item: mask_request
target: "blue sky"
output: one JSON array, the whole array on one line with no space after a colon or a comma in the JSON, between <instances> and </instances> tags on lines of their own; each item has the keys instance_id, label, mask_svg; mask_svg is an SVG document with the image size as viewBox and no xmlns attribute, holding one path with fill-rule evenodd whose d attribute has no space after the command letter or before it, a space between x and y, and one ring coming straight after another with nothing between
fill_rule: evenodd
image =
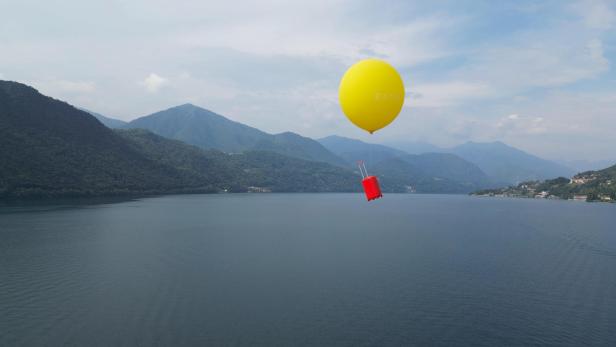
<instances>
[{"instance_id":1,"label":"blue sky","mask_svg":"<svg viewBox=\"0 0 616 347\"><path fill-rule=\"evenodd\" d=\"M616 159L616 75L612 67L616 53L616 3L612 1L402 1L398 2L333 0L297 2L281 1L241 2L175 1L0 1L0 78L29 83L48 95L117 118L128 120L189 101L268 132L294 131L312 138L336 134L377 142L396 140L425 141L446 147L467 141L501 141L551 159ZM408 96L402 113L392 125L370 137L344 119L337 101L337 85L346 68L358 60L369 57L380 57L395 65L404 76Z\"/></svg>"}]
</instances>

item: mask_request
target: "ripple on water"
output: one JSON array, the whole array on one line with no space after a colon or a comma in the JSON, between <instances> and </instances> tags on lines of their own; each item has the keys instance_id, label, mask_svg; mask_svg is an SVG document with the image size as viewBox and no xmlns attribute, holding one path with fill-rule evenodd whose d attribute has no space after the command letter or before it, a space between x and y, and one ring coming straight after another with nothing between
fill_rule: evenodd
<instances>
[{"instance_id":1,"label":"ripple on water","mask_svg":"<svg viewBox=\"0 0 616 347\"><path fill-rule=\"evenodd\" d=\"M599 205L503 199L476 199L462 196L390 195L374 204L367 204L355 194L255 195L175 196L82 206L0 207L0 345L342 345L616 345L616 237L610 228L616 220L615 209Z\"/></svg>"}]
</instances>

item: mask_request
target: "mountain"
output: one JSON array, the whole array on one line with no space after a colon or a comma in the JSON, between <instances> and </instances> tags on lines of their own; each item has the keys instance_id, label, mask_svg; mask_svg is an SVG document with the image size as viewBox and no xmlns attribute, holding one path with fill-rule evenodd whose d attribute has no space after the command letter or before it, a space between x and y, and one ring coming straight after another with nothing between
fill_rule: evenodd
<instances>
[{"instance_id":1,"label":"mountain","mask_svg":"<svg viewBox=\"0 0 616 347\"><path fill-rule=\"evenodd\" d=\"M292 133L285 133L273 135L240 123L232 121L218 114L191 104L185 104L136 119L128 124L125 128L139 128L146 129L165 137L178 140L206 149L216 149L230 153L239 153L251 150L266 150L293 157L308 160L319 161L341 166L344 165L344 161L330 152L317 142L311 139Z\"/></svg>"},{"instance_id":2,"label":"mountain","mask_svg":"<svg viewBox=\"0 0 616 347\"><path fill-rule=\"evenodd\" d=\"M588 201L605 201L616 202L616 165L604 169L596 171L588 171L575 175L570 182L570 194L578 194L587 195Z\"/></svg>"},{"instance_id":3,"label":"mountain","mask_svg":"<svg viewBox=\"0 0 616 347\"><path fill-rule=\"evenodd\" d=\"M476 185L466 184L440 176L434 176L428 173L404 159L398 157L388 159L377 164L372 171L372 172L378 176L381 187L385 190L390 190L398 192L437 193L468 193L478 189Z\"/></svg>"},{"instance_id":4,"label":"mountain","mask_svg":"<svg viewBox=\"0 0 616 347\"><path fill-rule=\"evenodd\" d=\"M330 151L343 159L350 164L355 165L357 161L362 160L372 163L376 163L391 158L409 154L403 151L382 145L368 143L358 140L334 135L316 140Z\"/></svg>"},{"instance_id":5,"label":"mountain","mask_svg":"<svg viewBox=\"0 0 616 347\"><path fill-rule=\"evenodd\" d=\"M501 142L482 143L470 142L451 148L441 148L428 143L407 141L387 142L392 147L414 154L428 153L433 152L454 154L476 165L488 175L491 181L498 185L516 184L525 181L546 179L552 177L573 175L576 171L565 165L543 159L507 145Z\"/></svg>"},{"instance_id":6,"label":"mountain","mask_svg":"<svg viewBox=\"0 0 616 347\"><path fill-rule=\"evenodd\" d=\"M234 192L256 191L289 192L350 192L359 190L359 177L350 171L325 163L309 161L285 156L277 153L258 151L247 151L240 154L229 154L216 150L206 150L186 144L180 141L165 138L143 129L115 130L121 136L148 159L179 169L192 175L197 175L203 180L209 182L222 190Z\"/></svg>"},{"instance_id":7,"label":"mountain","mask_svg":"<svg viewBox=\"0 0 616 347\"><path fill-rule=\"evenodd\" d=\"M130 121L126 128L139 128L146 129L165 137L178 140L206 149L218 149L226 152L237 153L250 149L259 142L270 137L267 133L240 123L232 121L211 111L189 104L184 104Z\"/></svg>"},{"instance_id":8,"label":"mountain","mask_svg":"<svg viewBox=\"0 0 616 347\"><path fill-rule=\"evenodd\" d=\"M359 160L365 160L368 166L369 171L378 174L384 186L393 185L395 191L414 190L421 192L443 192L458 193L469 192L481 188L492 186L489 178L478 166L452 154L446 153L426 153L415 155L383 145L366 143L362 141L338 136L331 136L317 140L328 149L353 165Z\"/></svg>"},{"instance_id":9,"label":"mountain","mask_svg":"<svg viewBox=\"0 0 616 347\"><path fill-rule=\"evenodd\" d=\"M526 181L533 180L540 180L553 177L564 176L569 177L574 174L573 170L562 165L543 159L507 145L501 142L482 143L468 142L445 151L452 153L466 160L475 164L495 182L501 182L507 184L515 184Z\"/></svg>"},{"instance_id":10,"label":"mountain","mask_svg":"<svg viewBox=\"0 0 616 347\"><path fill-rule=\"evenodd\" d=\"M424 174L433 177L450 180L461 184L471 190L476 189L476 187L486 187L491 185L489 177L476 165L455 155L446 153L426 153L418 155L407 155L400 158L416 167L421 168Z\"/></svg>"},{"instance_id":11,"label":"mountain","mask_svg":"<svg viewBox=\"0 0 616 347\"><path fill-rule=\"evenodd\" d=\"M477 191L474 195L503 196L537 198L546 198L569 199L592 201L612 202L616 202L616 165L606 169L595 171L589 171L577 174L571 179L562 177L541 181L531 181L521 183L515 186L499 189Z\"/></svg>"},{"instance_id":12,"label":"mountain","mask_svg":"<svg viewBox=\"0 0 616 347\"><path fill-rule=\"evenodd\" d=\"M429 143L417 141L392 141L390 142L386 142L385 145L401 150L409 154L419 154L435 152L443 152L443 149L437 146L433 145Z\"/></svg>"},{"instance_id":13,"label":"mountain","mask_svg":"<svg viewBox=\"0 0 616 347\"><path fill-rule=\"evenodd\" d=\"M95 112L80 108L80 110L84 111L95 117L97 119L104 125L109 128L121 128L125 127L128 123L124 121L118 119L107 117Z\"/></svg>"},{"instance_id":14,"label":"mountain","mask_svg":"<svg viewBox=\"0 0 616 347\"><path fill-rule=\"evenodd\" d=\"M344 160L325 148L325 147L315 140L290 132L286 132L273 135L256 143L252 148L253 150L270 151L293 157L314 161L329 163L334 165L345 166Z\"/></svg>"},{"instance_id":15,"label":"mountain","mask_svg":"<svg viewBox=\"0 0 616 347\"><path fill-rule=\"evenodd\" d=\"M67 195L110 194L135 191L155 191L161 189L172 189L181 187L177 173L155 162L147 160L132 149L109 129L105 127L92 116L65 103L39 94L35 89L19 83L0 81L0 163L0 195L5 196Z\"/></svg>"},{"instance_id":16,"label":"mountain","mask_svg":"<svg viewBox=\"0 0 616 347\"><path fill-rule=\"evenodd\" d=\"M396 185L396 190L400 190L400 183L404 186L406 190L416 191L422 193L466 193L492 186L488 177L477 166L451 154L432 153L417 155L405 155L388 159L374 164L372 171L387 185L389 181Z\"/></svg>"},{"instance_id":17,"label":"mountain","mask_svg":"<svg viewBox=\"0 0 616 347\"><path fill-rule=\"evenodd\" d=\"M355 191L359 189L357 175L348 170L327 164L286 157L279 154L263 152L250 152L240 155L233 155L215 151L207 151L141 130L112 130L104 126L91 115L68 104L42 95L32 88L16 82L0 81L0 172L0 197L27 197L80 196L196 192L241 191Z\"/></svg>"}]
</instances>

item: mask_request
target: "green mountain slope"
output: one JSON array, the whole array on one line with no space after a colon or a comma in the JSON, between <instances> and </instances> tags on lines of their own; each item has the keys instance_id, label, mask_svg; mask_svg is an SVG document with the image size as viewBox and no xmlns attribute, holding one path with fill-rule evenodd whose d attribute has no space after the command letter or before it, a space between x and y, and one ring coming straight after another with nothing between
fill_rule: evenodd
<instances>
[{"instance_id":1,"label":"green mountain slope","mask_svg":"<svg viewBox=\"0 0 616 347\"><path fill-rule=\"evenodd\" d=\"M143 192L178 189L184 186L177 172L156 162L148 160L132 149L109 129L105 127L92 116L65 103L42 95L32 88L18 83L0 81L0 176L0 195L11 196L115 194L137 191Z\"/></svg>"},{"instance_id":2,"label":"green mountain slope","mask_svg":"<svg viewBox=\"0 0 616 347\"><path fill-rule=\"evenodd\" d=\"M250 191L258 188L274 192L343 192L360 191L359 176L346 169L324 163L309 161L285 156L277 153L261 151L249 151L238 154L229 154L216 150L204 150L176 140L171 140L142 129L115 130L122 137L135 149L149 159L175 168L193 177L197 176L201 180L207 182L221 190L236 192Z\"/></svg>"},{"instance_id":3,"label":"green mountain slope","mask_svg":"<svg viewBox=\"0 0 616 347\"><path fill-rule=\"evenodd\" d=\"M253 147L260 141L267 139L270 135L257 129L248 126L228 119L211 111L188 104L180 105L131 121L126 128L142 128L168 138L175 139L205 149L218 149L226 152L237 153L247 150Z\"/></svg>"},{"instance_id":4,"label":"green mountain slope","mask_svg":"<svg viewBox=\"0 0 616 347\"><path fill-rule=\"evenodd\" d=\"M232 155L233 162L247 175L241 182L246 186L266 187L275 192L357 192L361 191L360 175L352 171L325 163L304 160L281 155L273 152L253 151L248 151L238 155Z\"/></svg>"},{"instance_id":5,"label":"green mountain slope","mask_svg":"<svg viewBox=\"0 0 616 347\"><path fill-rule=\"evenodd\" d=\"M336 165L344 165L344 161L337 157L316 141L293 133L285 133L273 135L237 122L232 121L220 115L205 109L189 104L185 104L136 119L128 124L126 128L143 128L165 137L178 140L206 149L216 149L230 153L239 153L252 150L266 150L301 159L325 162Z\"/></svg>"},{"instance_id":6,"label":"green mountain slope","mask_svg":"<svg viewBox=\"0 0 616 347\"><path fill-rule=\"evenodd\" d=\"M616 202L616 165L605 169L596 171L589 171L577 174L571 179L561 177L554 179L539 181L530 181L521 183L516 186L511 186L506 188L480 191L473 193L476 195L488 195L492 196L497 195L517 197L541 198L578 199L584 199L588 201L593 201Z\"/></svg>"},{"instance_id":7,"label":"green mountain slope","mask_svg":"<svg viewBox=\"0 0 616 347\"><path fill-rule=\"evenodd\" d=\"M588 171L574 176L572 180L574 186L573 191L574 194L583 194L587 195L589 201L605 201L616 202L616 165L615 165L605 169L596 171Z\"/></svg>"},{"instance_id":8,"label":"green mountain slope","mask_svg":"<svg viewBox=\"0 0 616 347\"><path fill-rule=\"evenodd\" d=\"M308 160L328 163L339 166L346 166L346 162L341 158L328 150L318 142L312 139L290 132L283 133L274 135L257 143L250 150L270 151L293 157L300 158Z\"/></svg>"},{"instance_id":9,"label":"green mountain slope","mask_svg":"<svg viewBox=\"0 0 616 347\"><path fill-rule=\"evenodd\" d=\"M359 189L358 176L348 170L326 164L290 158L277 154L261 152L233 155L215 151L207 151L140 130L112 130L104 126L91 115L63 102L42 95L32 88L19 83L0 81L0 182L0 197L81 196L186 192L215 192L223 190L248 191L254 188L275 191L350 191Z\"/></svg>"}]
</instances>

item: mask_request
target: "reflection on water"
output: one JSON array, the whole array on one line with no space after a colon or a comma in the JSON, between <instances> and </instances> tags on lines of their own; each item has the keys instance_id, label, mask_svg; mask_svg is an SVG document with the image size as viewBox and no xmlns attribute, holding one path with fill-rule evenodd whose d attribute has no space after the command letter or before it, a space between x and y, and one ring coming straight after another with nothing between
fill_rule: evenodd
<instances>
[{"instance_id":1,"label":"reflection on water","mask_svg":"<svg viewBox=\"0 0 616 347\"><path fill-rule=\"evenodd\" d=\"M0 201L0 214L24 213L33 212L40 212L67 209L75 209L80 208L95 207L99 205L114 204L122 202L135 201L137 197L93 197L89 198L72 198L35 200L31 199L21 200L12 200Z\"/></svg>"},{"instance_id":2,"label":"reflection on water","mask_svg":"<svg viewBox=\"0 0 616 347\"><path fill-rule=\"evenodd\" d=\"M242 194L172 196L117 202L4 205L0 209L0 345L201 345L205 344L294 345L616 345L616 206L549 201L473 198L464 196L388 195L376 202L366 203L359 194Z\"/></svg>"}]
</instances>

